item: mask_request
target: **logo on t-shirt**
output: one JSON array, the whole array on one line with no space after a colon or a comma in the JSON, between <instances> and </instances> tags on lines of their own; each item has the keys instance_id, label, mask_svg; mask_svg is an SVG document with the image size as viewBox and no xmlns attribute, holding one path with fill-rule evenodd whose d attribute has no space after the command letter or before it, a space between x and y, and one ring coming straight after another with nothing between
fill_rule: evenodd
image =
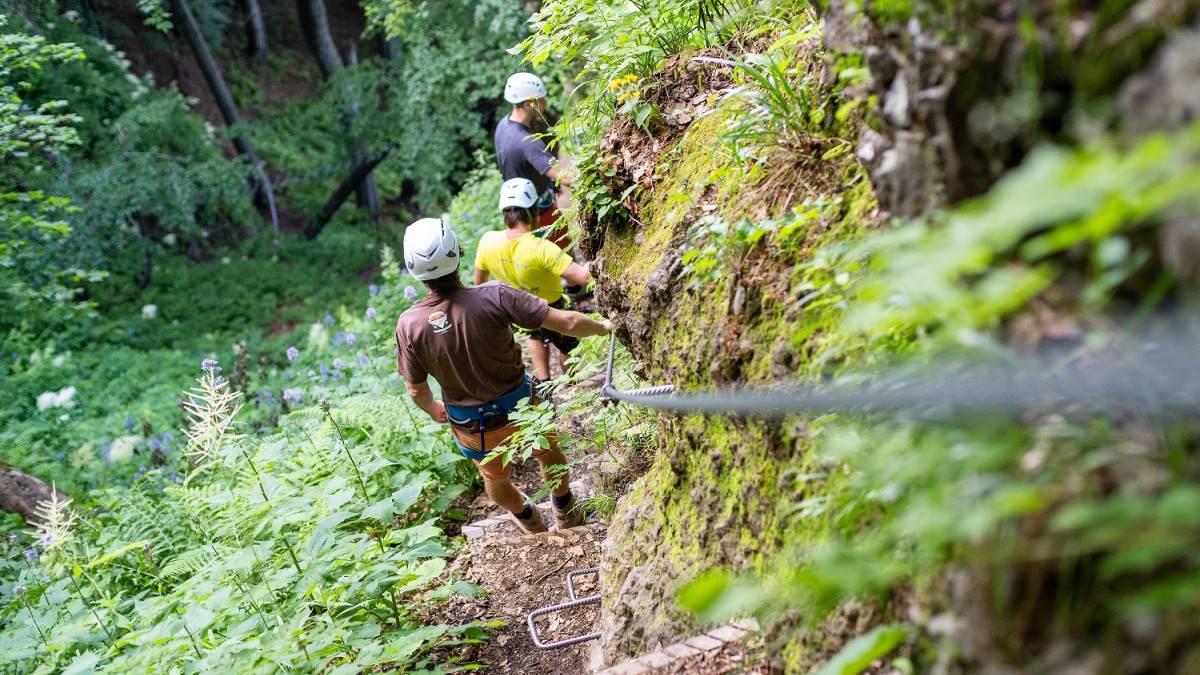
<instances>
[{"instance_id":1,"label":"logo on t-shirt","mask_svg":"<svg viewBox=\"0 0 1200 675\"><path fill-rule=\"evenodd\" d=\"M441 334L447 332L452 328L448 317L444 311L436 311L430 315L428 321L432 326L435 334Z\"/></svg>"}]
</instances>

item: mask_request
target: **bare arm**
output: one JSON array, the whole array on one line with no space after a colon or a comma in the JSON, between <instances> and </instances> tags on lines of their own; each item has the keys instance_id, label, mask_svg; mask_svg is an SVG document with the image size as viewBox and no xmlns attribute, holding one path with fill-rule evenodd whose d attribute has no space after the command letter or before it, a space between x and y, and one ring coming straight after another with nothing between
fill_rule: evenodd
<instances>
[{"instance_id":1,"label":"bare arm","mask_svg":"<svg viewBox=\"0 0 1200 675\"><path fill-rule=\"evenodd\" d=\"M579 312L560 310L551 308L541 326L562 334L574 337L584 337L602 335L607 335L611 330L610 324L606 321L596 321Z\"/></svg>"},{"instance_id":2,"label":"bare arm","mask_svg":"<svg viewBox=\"0 0 1200 675\"><path fill-rule=\"evenodd\" d=\"M591 280L590 272L587 267L582 266L577 263L572 263L561 275L569 284L582 286L588 284Z\"/></svg>"},{"instance_id":3,"label":"bare arm","mask_svg":"<svg viewBox=\"0 0 1200 675\"><path fill-rule=\"evenodd\" d=\"M489 277L489 272L483 269L477 267L474 268L473 277L474 285L478 286L488 281Z\"/></svg>"},{"instance_id":4,"label":"bare arm","mask_svg":"<svg viewBox=\"0 0 1200 675\"><path fill-rule=\"evenodd\" d=\"M409 395L417 406L423 410L435 421L444 424L448 422L447 414L444 406L441 402L434 399L432 392L427 382L416 383L406 382Z\"/></svg>"}]
</instances>

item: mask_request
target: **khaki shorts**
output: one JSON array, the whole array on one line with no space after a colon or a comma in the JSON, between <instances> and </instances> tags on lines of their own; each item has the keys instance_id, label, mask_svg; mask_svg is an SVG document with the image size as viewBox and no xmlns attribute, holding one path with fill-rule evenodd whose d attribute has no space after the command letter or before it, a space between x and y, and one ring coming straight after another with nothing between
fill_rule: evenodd
<instances>
[{"instance_id":1,"label":"khaki shorts","mask_svg":"<svg viewBox=\"0 0 1200 675\"><path fill-rule=\"evenodd\" d=\"M503 444L517 429L516 424L512 423L487 432L484 434L485 447L480 447L480 436L478 431L468 431L451 425L451 430L459 444L472 451L485 454ZM481 475L488 479L507 479L511 477L512 466L501 458L486 462L469 456L476 465ZM546 454L560 452L555 438L552 435L549 439L550 448L536 450L532 453L535 458L540 458Z\"/></svg>"}]
</instances>

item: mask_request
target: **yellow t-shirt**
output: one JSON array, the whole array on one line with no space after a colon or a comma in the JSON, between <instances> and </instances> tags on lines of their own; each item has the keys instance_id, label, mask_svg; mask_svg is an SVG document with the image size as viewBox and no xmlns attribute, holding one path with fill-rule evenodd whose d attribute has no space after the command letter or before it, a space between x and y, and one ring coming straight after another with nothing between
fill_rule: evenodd
<instances>
[{"instance_id":1,"label":"yellow t-shirt","mask_svg":"<svg viewBox=\"0 0 1200 675\"><path fill-rule=\"evenodd\" d=\"M574 260L554 243L528 233L515 239L509 239L503 231L494 231L483 234L477 249L475 267L485 271L492 277L537 296L552 304L562 297L560 278Z\"/></svg>"}]
</instances>

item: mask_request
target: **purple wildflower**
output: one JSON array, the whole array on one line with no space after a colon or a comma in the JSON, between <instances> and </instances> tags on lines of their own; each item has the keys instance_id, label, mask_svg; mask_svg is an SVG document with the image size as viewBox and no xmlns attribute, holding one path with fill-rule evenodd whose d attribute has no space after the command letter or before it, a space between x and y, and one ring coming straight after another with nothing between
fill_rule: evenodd
<instances>
[{"instance_id":1,"label":"purple wildflower","mask_svg":"<svg viewBox=\"0 0 1200 675\"><path fill-rule=\"evenodd\" d=\"M366 311L366 319L369 321L376 319L376 311L374 307L368 307Z\"/></svg>"},{"instance_id":2,"label":"purple wildflower","mask_svg":"<svg viewBox=\"0 0 1200 675\"><path fill-rule=\"evenodd\" d=\"M332 367L337 370L345 369L345 362L340 358L335 358L332 363Z\"/></svg>"},{"instance_id":3,"label":"purple wildflower","mask_svg":"<svg viewBox=\"0 0 1200 675\"><path fill-rule=\"evenodd\" d=\"M216 359L211 358L207 358L202 361L200 368L204 371L214 375L222 370Z\"/></svg>"},{"instance_id":4,"label":"purple wildflower","mask_svg":"<svg viewBox=\"0 0 1200 675\"><path fill-rule=\"evenodd\" d=\"M403 293L405 298L411 301L416 299L418 295L417 291L414 287L410 286L406 286Z\"/></svg>"},{"instance_id":5,"label":"purple wildflower","mask_svg":"<svg viewBox=\"0 0 1200 675\"><path fill-rule=\"evenodd\" d=\"M294 404L299 404L302 399L302 392L298 389L284 389L282 395L283 399L288 402Z\"/></svg>"},{"instance_id":6,"label":"purple wildflower","mask_svg":"<svg viewBox=\"0 0 1200 675\"><path fill-rule=\"evenodd\" d=\"M330 374L330 370L328 366L324 364L321 364L319 369L321 376L327 376Z\"/></svg>"},{"instance_id":7,"label":"purple wildflower","mask_svg":"<svg viewBox=\"0 0 1200 675\"><path fill-rule=\"evenodd\" d=\"M161 436L163 445L169 444L173 439L172 435L168 432L164 431Z\"/></svg>"},{"instance_id":8,"label":"purple wildflower","mask_svg":"<svg viewBox=\"0 0 1200 675\"><path fill-rule=\"evenodd\" d=\"M358 363L363 366L369 365L369 360L368 356L364 353L360 353L358 357Z\"/></svg>"},{"instance_id":9,"label":"purple wildflower","mask_svg":"<svg viewBox=\"0 0 1200 675\"><path fill-rule=\"evenodd\" d=\"M66 453L61 451L56 453L55 454L56 459L60 460L64 460L66 456Z\"/></svg>"},{"instance_id":10,"label":"purple wildflower","mask_svg":"<svg viewBox=\"0 0 1200 675\"><path fill-rule=\"evenodd\" d=\"M377 295L379 291L379 286L375 284L371 284L368 288L369 296L373 297Z\"/></svg>"},{"instance_id":11,"label":"purple wildflower","mask_svg":"<svg viewBox=\"0 0 1200 675\"><path fill-rule=\"evenodd\" d=\"M32 547L27 547L29 548L24 549L23 553L27 563L31 564L35 562L40 556L40 555L36 549Z\"/></svg>"},{"instance_id":12,"label":"purple wildflower","mask_svg":"<svg viewBox=\"0 0 1200 675\"><path fill-rule=\"evenodd\" d=\"M131 413L127 413L123 425L126 430L132 429L135 425L135 420Z\"/></svg>"},{"instance_id":13,"label":"purple wildflower","mask_svg":"<svg viewBox=\"0 0 1200 675\"><path fill-rule=\"evenodd\" d=\"M162 447L161 442L158 438L151 438L149 442L149 446L151 450L155 451L159 451Z\"/></svg>"},{"instance_id":14,"label":"purple wildflower","mask_svg":"<svg viewBox=\"0 0 1200 675\"><path fill-rule=\"evenodd\" d=\"M335 323L335 319L330 313L326 313L323 319L323 323L327 325L332 325Z\"/></svg>"},{"instance_id":15,"label":"purple wildflower","mask_svg":"<svg viewBox=\"0 0 1200 675\"><path fill-rule=\"evenodd\" d=\"M343 345L346 341L346 334L340 330L339 332L335 334L332 341L335 346L339 346Z\"/></svg>"},{"instance_id":16,"label":"purple wildflower","mask_svg":"<svg viewBox=\"0 0 1200 675\"><path fill-rule=\"evenodd\" d=\"M356 335L353 333L347 333L345 336L345 341L348 346L352 346L356 343L357 339Z\"/></svg>"},{"instance_id":17,"label":"purple wildflower","mask_svg":"<svg viewBox=\"0 0 1200 675\"><path fill-rule=\"evenodd\" d=\"M300 355L299 350L295 346L291 346L287 348L285 353L288 360L290 361L294 361L298 359Z\"/></svg>"},{"instance_id":18,"label":"purple wildflower","mask_svg":"<svg viewBox=\"0 0 1200 675\"><path fill-rule=\"evenodd\" d=\"M26 592L27 588L24 584L16 584L13 588L14 595L22 595Z\"/></svg>"}]
</instances>

